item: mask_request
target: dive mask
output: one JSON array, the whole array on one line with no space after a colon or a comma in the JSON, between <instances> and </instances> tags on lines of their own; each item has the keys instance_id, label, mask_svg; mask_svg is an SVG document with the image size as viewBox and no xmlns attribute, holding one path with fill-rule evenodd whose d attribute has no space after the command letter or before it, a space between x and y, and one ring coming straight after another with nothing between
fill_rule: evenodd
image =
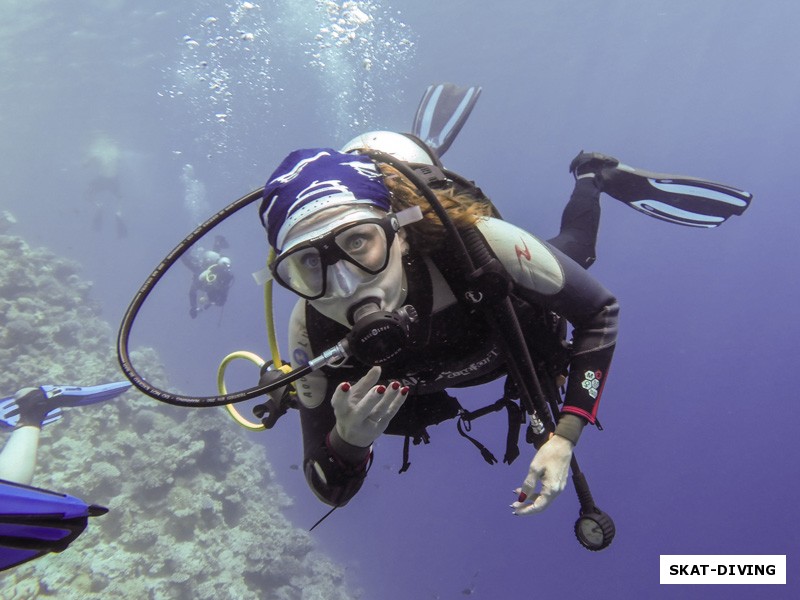
<instances>
[{"instance_id":1,"label":"dive mask","mask_svg":"<svg viewBox=\"0 0 800 600\"><path fill-rule=\"evenodd\" d=\"M375 275L383 271L389 263L390 249L400 225L396 215L391 213L381 218L368 218L340 225L321 234L295 243L281 253L270 266L274 279L281 285L309 301L325 296L328 289L328 267L343 260L357 267L367 275Z\"/></svg>"}]
</instances>

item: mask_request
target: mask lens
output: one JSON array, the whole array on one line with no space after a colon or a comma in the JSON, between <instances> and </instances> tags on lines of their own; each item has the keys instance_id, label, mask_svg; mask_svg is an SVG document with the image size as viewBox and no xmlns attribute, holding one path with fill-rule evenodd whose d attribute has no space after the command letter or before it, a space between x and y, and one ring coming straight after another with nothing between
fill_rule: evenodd
<instances>
[{"instance_id":1,"label":"mask lens","mask_svg":"<svg viewBox=\"0 0 800 600\"><path fill-rule=\"evenodd\" d=\"M344 226L316 239L311 240L288 251L278 257L272 268L276 280L283 286L308 299L316 299L326 294L326 269L342 259L369 275L374 275L386 268L389 258L389 249L394 237L394 232L386 221L375 221L363 221Z\"/></svg>"},{"instance_id":2,"label":"mask lens","mask_svg":"<svg viewBox=\"0 0 800 600\"><path fill-rule=\"evenodd\" d=\"M324 286L323 275L323 262L318 249L311 247L302 247L279 258L275 266L275 275L281 284L302 296L312 298L322 295Z\"/></svg>"},{"instance_id":3,"label":"mask lens","mask_svg":"<svg viewBox=\"0 0 800 600\"><path fill-rule=\"evenodd\" d=\"M388 261L388 242L384 228L379 223L359 223L337 233L335 237L335 243L348 258L352 262L370 274L375 274L385 268Z\"/></svg>"}]
</instances>

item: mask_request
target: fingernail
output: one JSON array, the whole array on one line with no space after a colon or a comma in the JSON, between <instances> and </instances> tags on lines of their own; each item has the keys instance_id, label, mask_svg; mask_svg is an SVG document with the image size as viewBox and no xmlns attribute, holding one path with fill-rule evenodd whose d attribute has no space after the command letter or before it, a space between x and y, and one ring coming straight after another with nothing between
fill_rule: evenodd
<instances>
[{"instance_id":1,"label":"fingernail","mask_svg":"<svg viewBox=\"0 0 800 600\"><path fill-rule=\"evenodd\" d=\"M343 382L340 387L341 391L346 392L351 388L350 384L347 382Z\"/></svg>"},{"instance_id":2,"label":"fingernail","mask_svg":"<svg viewBox=\"0 0 800 600\"><path fill-rule=\"evenodd\" d=\"M386 391L386 387L382 385L381 385L377 387L376 391L378 394L382 394Z\"/></svg>"},{"instance_id":3,"label":"fingernail","mask_svg":"<svg viewBox=\"0 0 800 600\"><path fill-rule=\"evenodd\" d=\"M527 500L527 495L523 492L519 493L518 502L525 502L526 498Z\"/></svg>"},{"instance_id":4,"label":"fingernail","mask_svg":"<svg viewBox=\"0 0 800 600\"><path fill-rule=\"evenodd\" d=\"M404 386L401 390L401 394L404 396L407 395L410 389L408 386Z\"/></svg>"},{"instance_id":5,"label":"fingernail","mask_svg":"<svg viewBox=\"0 0 800 600\"><path fill-rule=\"evenodd\" d=\"M400 383L396 381L392 383L391 386L393 390L398 390L400 387Z\"/></svg>"}]
</instances>

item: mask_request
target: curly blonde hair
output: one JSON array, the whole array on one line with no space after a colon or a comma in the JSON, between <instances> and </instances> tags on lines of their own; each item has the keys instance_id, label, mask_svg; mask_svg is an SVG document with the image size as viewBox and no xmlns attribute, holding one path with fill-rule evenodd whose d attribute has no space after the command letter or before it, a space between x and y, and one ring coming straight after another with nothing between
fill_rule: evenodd
<instances>
[{"instance_id":1,"label":"curly blonde hair","mask_svg":"<svg viewBox=\"0 0 800 600\"><path fill-rule=\"evenodd\" d=\"M413 248L426 252L438 249L445 243L446 238L444 226L428 202L413 183L392 166L380 163L379 167L384 176L384 182L390 193L392 210L398 211L418 205L422 211L423 220L404 226L409 242ZM452 184L446 187L432 190L458 229L471 227L481 219L493 215L493 208L491 202L483 196L476 196L459 189Z\"/></svg>"}]
</instances>

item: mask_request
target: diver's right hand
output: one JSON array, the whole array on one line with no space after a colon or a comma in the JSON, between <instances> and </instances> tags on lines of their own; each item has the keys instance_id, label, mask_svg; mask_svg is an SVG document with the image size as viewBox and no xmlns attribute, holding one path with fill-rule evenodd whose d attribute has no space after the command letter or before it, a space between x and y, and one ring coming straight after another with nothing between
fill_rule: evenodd
<instances>
[{"instance_id":1,"label":"diver's right hand","mask_svg":"<svg viewBox=\"0 0 800 600\"><path fill-rule=\"evenodd\" d=\"M373 367L364 377L352 385L346 382L339 385L331 398L331 402L336 418L336 430L340 438L351 445L364 448L370 446L385 430L406 399L409 389L395 380L388 386L376 385L381 373L380 367Z\"/></svg>"}]
</instances>

